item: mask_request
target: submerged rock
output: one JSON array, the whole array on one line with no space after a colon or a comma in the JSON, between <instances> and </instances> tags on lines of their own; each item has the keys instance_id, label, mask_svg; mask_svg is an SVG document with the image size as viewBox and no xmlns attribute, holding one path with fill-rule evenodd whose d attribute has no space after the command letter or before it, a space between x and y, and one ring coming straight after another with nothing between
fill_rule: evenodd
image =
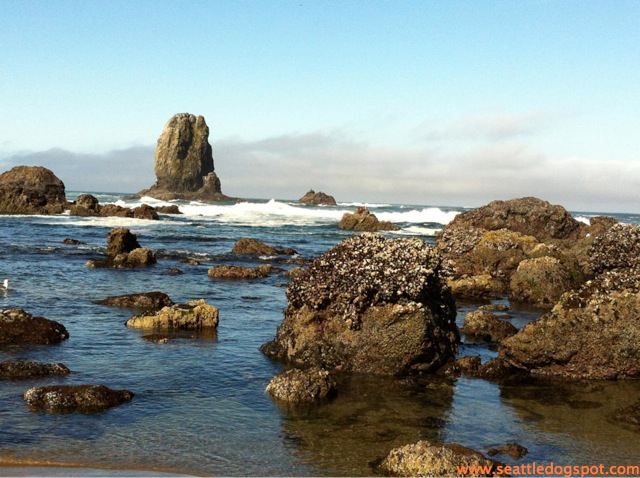
<instances>
[{"instance_id":1,"label":"submerged rock","mask_svg":"<svg viewBox=\"0 0 640 478\"><path fill-rule=\"evenodd\" d=\"M66 199L64 183L51 171L43 167L33 166L17 166L6 172L0 174L0 214L58 214L64 212L68 206Z\"/></svg>"},{"instance_id":2,"label":"submerged rock","mask_svg":"<svg viewBox=\"0 0 640 478\"><path fill-rule=\"evenodd\" d=\"M356 231L366 231L370 232L381 231L391 231L400 229L401 228L387 221L381 221L365 207L358 207L353 214L349 213L344 214L339 224L339 228L342 229Z\"/></svg>"},{"instance_id":3,"label":"submerged rock","mask_svg":"<svg viewBox=\"0 0 640 478\"><path fill-rule=\"evenodd\" d=\"M317 367L306 370L292 369L280 373L271 379L266 388L267 394L279 401L290 403L310 403L333 396L336 392L336 383L330 375L328 371Z\"/></svg>"},{"instance_id":4,"label":"submerged rock","mask_svg":"<svg viewBox=\"0 0 640 478\"><path fill-rule=\"evenodd\" d=\"M208 270L208 275L210 278L219 279L240 280L265 278L278 269L268 264L264 264L254 268L239 266L226 266L228 265L214 266Z\"/></svg>"},{"instance_id":5,"label":"submerged rock","mask_svg":"<svg viewBox=\"0 0 640 478\"><path fill-rule=\"evenodd\" d=\"M513 459L517 460L522 458L528 454L528 449L525 447L517 443L508 443L508 444L493 448L489 449L486 453L490 456L501 455L507 455Z\"/></svg>"},{"instance_id":6,"label":"submerged rock","mask_svg":"<svg viewBox=\"0 0 640 478\"><path fill-rule=\"evenodd\" d=\"M197 331L209 328L217 328L219 321L219 312L217 308L206 303L205 299L191 300L185 304L178 304L164 307L160 310L152 314L134 316L126 322L126 326L139 329L158 330L192 330Z\"/></svg>"},{"instance_id":7,"label":"submerged rock","mask_svg":"<svg viewBox=\"0 0 640 478\"><path fill-rule=\"evenodd\" d=\"M112 407L131 401L134 395L131 391L111 389L103 385L55 385L57 386L36 387L30 389L24 393L23 398L32 411L38 411L45 410L51 413L93 413L100 412Z\"/></svg>"},{"instance_id":8,"label":"submerged rock","mask_svg":"<svg viewBox=\"0 0 640 478\"><path fill-rule=\"evenodd\" d=\"M259 255L295 255L296 251L290 248L284 249L279 249L254 239L248 238L242 238L237 241L232 250L232 253L236 254Z\"/></svg>"},{"instance_id":9,"label":"submerged rock","mask_svg":"<svg viewBox=\"0 0 640 478\"><path fill-rule=\"evenodd\" d=\"M45 363L18 361L6 361L0 363L0 379L11 380L29 379L53 375L66 375L71 372L64 364L58 363Z\"/></svg>"},{"instance_id":10,"label":"submerged rock","mask_svg":"<svg viewBox=\"0 0 640 478\"><path fill-rule=\"evenodd\" d=\"M446 444L437 444L425 440L393 449L380 465L380 470L393 476L437 477L442 476L461 476L460 467L474 467L478 470L485 468L487 472L481 472L477 474L465 476L493 476L497 474L498 469L502 464L486 457L481 453L456 443Z\"/></svg>"},{"instance_id":11,"label":"submerged rock","mask_svg":"<svg viewBox=\"0 0 640 478\"><path fill-rule=\"evenodd\" d=\"M455 321L455 302L444 282L443 264L434 249L419 239L387 239L377 234L364 234L344 241L312 262L306 270L291 281L286 293L289 303L274 340L263 345L260 349L270 357L300 367L316 366L331 369L386 375L434 371L455 354L459 337Z\"/></svg>"},{"instance_id":12,"label":"submerged rock","mask_svg":"<svg viewBox=\"0 0 640 478\"><path fill-rule=\"evenodd\" d=\"M499 317L489 311L477 310L468 313L465 318L464 325L460 332L472 337L479 337L491 342L498 342L517 333L518 329L510 323L500 319Z\"/></svg>"},{"instance_id":13,"label":"submerged rock","mask_svg":"<svg viewBox=\"0 0 640 478\"><path fill-rule=\"evenodd\" d=\"M336 206L337 203L334 197L326 194L322 192L315 192L314 190L310 190L302 197L298 201L298 203L308 205L321 205Z\"/></svg>"},{"instance_id":14,"label":"submerged rock","mask_svg":"<svg viewBox=\"0 0 640 478\"><path fill-rule=\"evenodd\" d=\"M165 126L158 140L155 156L154 164L157 181L151 188L137 193L138 197L149 196L164 200L176 199L210 201L226 201L232 199L222 194L220 180L215 172L211 146L208 141L209 135L209 129L203 116L197 116L187 113L181 113L173 116Z\"/></svg>"},{"instance_id":15,"label":"submerged rock","mask_svg":"<svg viewBox=\"0 0 640 478\"><path fill-rule=\"evenodd\" d=\"M47 319L43 317L35 317L21 309L9 309L5 310L0 310L0 344L56 344L70 337L69 333L63 325L55 321Z\"/></svg>"},{"instance_id":16,"label":"submerged rock","mask_svg":"<svg viewBox=\"0 0 640 478\"><path fill-rule=\"evenodd\" d=\"M155 291L153 292L128 294L124 295L107 297L107 298L98 302L99 304L117 307L122 307L146 310L159 310L164 307L174 305L174 303L166 293Z\"/></svg>"}]
</instances>

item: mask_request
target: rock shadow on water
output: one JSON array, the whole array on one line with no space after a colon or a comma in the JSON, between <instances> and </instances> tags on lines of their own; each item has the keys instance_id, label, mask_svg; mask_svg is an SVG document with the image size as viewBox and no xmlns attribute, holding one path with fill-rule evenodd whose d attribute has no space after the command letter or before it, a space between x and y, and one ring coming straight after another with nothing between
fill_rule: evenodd
<instances>
[{"instance_id":1,"label":"rock shadow on water","mask_svg":"<svg viewBox=\"0 0 640 478\"><path fill-rule=\"evenodd\" d=\"M454 392L453 384L437 377L407 379L371 376L354 374L336 377L338 393L332 400L293 408L289 407L283 410L282 426L284 439L299 459L318 470L318 475L339 476L369 476L375 473L375 464L388 454L391 449L422 439L442 441L441 431L447 423Z\"/></svg>"}]
</instances>

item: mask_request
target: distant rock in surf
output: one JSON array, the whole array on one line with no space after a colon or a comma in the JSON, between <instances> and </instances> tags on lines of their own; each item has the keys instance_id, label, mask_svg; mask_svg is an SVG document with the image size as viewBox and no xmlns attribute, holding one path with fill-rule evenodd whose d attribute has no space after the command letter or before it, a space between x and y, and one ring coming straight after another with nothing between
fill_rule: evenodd
<instances>
[{"instance_id":1,"label":"distant rock in surf","mask_svg":"<svg viewBox=\"0 0 640 478\"><path fill-rule=\"evenodd\" d=\"M316 192L313 190L309 190L303 197L298 200L298 203L302 204L311 205L321 205L336 206L337 202L333 196L326 194L322 192Z\"/></svg>"},{"instance_id":2,"label":"distant rock in surf","mask_svg":"<svg viewBox=\"0 0 640 478\"><path fill-rule=\"evenodd\" d=\"M8 171L0 174L0 214L58 214L63 212L69 207L66 199L64 183L51 171L43 167L35 166L17 166Z\"/></svg>"},{"instance_id":3,"label":"distant rock in surf","mask_svg":"<svg viewBox=\"0 0 640 478\"><path fill-rule=\"evenodd\" d=\"M381 221L365 207L357 207L354 213L345 213L342 218L339 224L339 228L347 230L372 232L381 231L392 231L401 229L398 226L387 221Z\"/></svg>"},{"instance_id":4,"label":"distant rock in surf","mask_svg":"<svg viewBox=\"0 0 640 478\"><path fill-rule=\"evenodd\" d=\"M279 249L254 239L248 238L242 238L237 241L232 250L232 253L236 254L251 255L295 255L296 251L290 248L283 249Z\"/></svg>"},{"instance_id":5,"label":"distant rock in surf","mask_svg":"<svg viewBox=\"0 0 640 478\"><path fill-rule=\"evenodd\" d=\"M111 306L138 309L146 311L156 311L161 309L164 307L174 305L174 303L166 293L155 291L154 292L140 293L136 293L117 296L111 296L98 302L99 304Z\"/></svg>"},{"instance_id":6,"label":"distant rock in surf","mask_svg":"<svg viewBox=\"0 0 640 478\"><path fill-rule=\"evenodd\" d=\"M187 113L181 113L173 116L165 126L158 140L154 163L157 181L151 188L138 192L136 197L149 196L159 199L166 200L178 199L211 202L229 201L234 199L222 194L220 180L215 172L211 146L208 141L209 129L203 116L197 116Z\"/></svg>"},{"instance_id":7,"label":"distant rock in surf","mask_svg":"<svg viewBox=\"0 0 640 478\"><path fill-rule=\"evenodd\" d=\"M92 217L90 216L113 217L126 217L140 219L159 220L158 213L156 209L146 204L133 208L127 208L114 204L99 205L99 200L90 194L82 194L70 205L70 214L73 216Z\"/></svg>"}]
</instances>

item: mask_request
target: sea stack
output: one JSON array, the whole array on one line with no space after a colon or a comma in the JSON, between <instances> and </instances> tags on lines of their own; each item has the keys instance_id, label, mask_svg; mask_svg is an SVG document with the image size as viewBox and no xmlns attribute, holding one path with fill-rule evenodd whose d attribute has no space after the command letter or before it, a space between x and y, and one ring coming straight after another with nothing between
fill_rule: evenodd
<instances>
[{"instance_id":1,"label":"sea stack","mask_svg":"<svg viewBox=\"0 0 640 478\"><path fill-rule=\"evenodd\" d=\"M220 180L215 172L211 146L208 141L209 129L203 116L197 116L187 113L181 113L173 116L166 125L159 138L155 154L154 164L157 181L151 188L139 192L137 196L149 196L164 200L180 199L213 202L227 201L232 199L222 194Z\"/></svg>"}]
</instances>

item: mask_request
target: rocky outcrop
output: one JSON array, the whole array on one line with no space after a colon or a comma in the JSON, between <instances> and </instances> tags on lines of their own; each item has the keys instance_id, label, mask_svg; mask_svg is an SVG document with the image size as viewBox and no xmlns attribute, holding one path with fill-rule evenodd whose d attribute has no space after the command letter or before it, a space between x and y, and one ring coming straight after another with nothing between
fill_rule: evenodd
<instances>
[{"instance_id":1,"label":"rocky outcrop","mask_svg":"<svg viewBox=\"0 0 640 478\"><path fill-rule=\"evenodd\" d=\"M314 190L310 190L302 197L298 201L298 203L308 205L317 205L336 206L337 202L333 196L326 194L322 192L315 192Z\"/></svg>"},{"instance_id":2,"label":"rocky outcrop","mask_svg":"<svg viewBox=\"0 0 640 478\"><path fill-rule=\"evenodd\" d=\"M298 367L318 366L323 368L384 375L434 371L455 354L459 337L455 322L455 302L444 282L445 273L439 256L432 247L417 239L386 239L380 235L366 233L344 241L312 262L305 272L294 278L287 289L288 305L274 340L260 347L266 355Z\"/></svg>"},{"instance_id":3,"label":"rocky outcrop","mask_svg":"<svg viewBox=\"0 0 640 478\"><path fill-rule=\"evenodd\" d=\"M468 336L483 339L489 342L499 342L506 338L516 334L518 332L517 328L510 323L500 319L499 317L489 311L477 310L468 313L465 318L464 324L460 331Z\"/></svg>"},{"instance_id":4,"label":"rocky outcrop","mask_svg":"<svg viewBox=\"0 0 640 478\"><path fill-rule=\"evenodd\" d=\"M51 413L93 413L100 412L112 407L131 401L134 395L131 391L111 389L103 385L55 385L57 386L36 387L30 389L24 393L23 398L29 408L33 411L40 411L44 410Z\"/></svg>"},{"instance_id":5,"label":"rocky outcrop","mask_svg":"<svg viewBox=\"0 0 640 478\"><path fill-rule=\"evenodd\" d=\"M6 361L0 363L0 379L9 380L15 380L30 379L54 375L66 375L71 372L64 364L58 363L45 363L18 361Z\"/></svg>"},{"instance_id":6,"label":"rocky outcrop","mask_svg":"<svg viewBox=\"0 0 640 478\"><path fill-rule=\"evenodd\" d=\"M424 440L416 443L403 446L392 450L386 458L380 464L380 470L392 476L434 477L445 476L461 476L461 467L473 467L478 470L478 474L470 474L464 476L494 476L498 474L499 467L504 465L486 457L481 453L456 443L446 444L437 444ZM486 467L486 472L479 471Z\"/></svg>"},{"instance_id":7,"label":"rocky outcrop","mask_svg":"<svg viewBox=\"0 0 640 478\"><path fill-rule=\"evenodd\" d=\"M164 200L178 199L207 201L211 202L224 201L232 199L222 194L220 181L214 170L214 164L211 145L209 143L209 129L203 117L185 113L181 113L173 116L165 126L158 140L154 163L157 181L151 188L138 193L137 197L148 196Z\"/></svg>"},{"instance_id":8,"label":"rocky outcrop","mask_svg":"<svg viewBox=\"0 0 640 478\"><path fill-rule=\"evenodd\" d=\"M526 197L504 201L494 201L485 206L458 215L447 225L449 229L468 229L473 228L494 231L505 229L527 236L532 236L541 242L551 239L576 239L582 236L582 231L584 224L574 219L566 209L558 205L553 205L546 201L532 197Z\"/></svg>"},{"instance_id":9,"label":"rocky outcrop","mask_svg":"<svg viewBox=\"0 0 640 478\"><path fill-rule=\"evenodd\" d=\"M111 296L98 302L99 304L117 307L131 308L148 311L154 311L159 310L165 307L174 305L174 303L166 293L155 291L153 292L129 294L117 296Z\"/></svg>"},{"instance_id":10,"label":"rocky outcrop","mask_svg":"<svg viewBox=\"0 0 640 478\"><path fill-rule=\"evenodd\" d=\"M184 304L180 304L164 307L160 310L152 314L146 314L134 316L126 322L126 326L137 329L154 330L180 330L199 331L204 329L217 328L219 320L219 312L217 308L206 303L205 299L199 299L190 301Z\"/></svg>"},{"instance_id":11,"label":"rocky outcrop","mask_svg":"<svg viewBox=\"0 0 640 478\"><path fill-rule=\"evenodd\" d=\"M55 321L47 319L43 317L35 317L21 309L9 309L5 310L0 310L0 344L18 345L19 344L56 344L70 337L69 333L63 325Z\"/></svg>"},{"instance_id":12,"label":"rocky outcrop","mask_svg":"<svg viewBox=\"0 0 640 478\"><path fill-rule=\"evenodd\" d=\"M640 378L640 281L640 227L630 225L615 225L604 234L595 240L589 252L592 268L599 274L592 280L588 281L578 290L565 293L551 311L523 328L519 333L501 343L500 357L507 362L534 375L557 376L571 378L607 379Z\"/></svg>"},{"instance_id":13,"label":"rocky outcrop","mask_svg":"<svg viewBox=\"0 0 640 478\"><path fill-rule=\"evenodd\" d=\"M384 231L393 231L401 228L387 221L381 221L365 207L358 207L353 214L349 213L344 214L339 224L340 229L356 231L365 231L369 232Z\"/></svg>"},{"instance_id":14,"label":"rocky outcrop","mask_svg":"<svg viewBox=\"0 0 640 478\"><path fill-rule=\"evenodd\" d=\"M278 401L293 404L311 403L328 398L336 394L336 384L328 371L317 367L306 370L292 369L280 373L271 379L266 388L266 393Z\"/></svg>"},{"instance_id":15,"label":"rocky outcrop","mask_svg":"<svg viewBox=\"0 0 640 478\"><path fill-rule=\"evenodd\" d=\"M563 208L535 198L523 198L507 201L495 201L486 206L458 215L440 231L437 237L437 247L452 263L454 271L449 283L457 297L492 298L507 294L514 300L526 302L550 308L562 293L578 287L593 275L585 254L594 238L593 234L610 227L611 222L603 218L594 218L594 225L588 226L577 221Z\"/></svg>"},{"instance_id":16,"label":"rocky outcrop","mask_svg":"<svg viewBox=\"0 0 640 478\"><path fill-rule=\"evenodd\" d=\"M148 248L141 247L137 240L137 237L126 228L114 228L108 233L107 240L107 259L97 260L91 260L87 262L87 267L110 268L126 268L145 267L155 264L157 260L154 252Z\"/></svg>"},{"instance_id":17,"label":"rocky outcrop","mask_svg":"<svg viewBox=\"0 0 640 478\"><path fill-rule=\"evenodd\" d=\"M272 273L278 269L268 264L264 264L254 268L240 266L226 265L214 266L208 270L208 276L214 279L237 280L259 279L268 277Z\"/></svg>"},{"instance_id":18,"label":"rocky outcrop","mask_svg":"<svg viewBox=\"0 0 640 478\"><path fill-rule=\"evenodd\" d=\"M127 208L114 204L100 205L98 199L89 194L81 194L70 206L70 215L75 216L90 217L94 216L109 217L124 217L140 219L158 220L159 216L155 208L145 204L134 208Z\"/></svg>"},{"instance_id":19,"label":"rocky outcrop","mask_svg":"<svg viewBox=\"0 0 640 478\"><path fill-rule=\"evenodd\" d=\"M232 250L232 253L236 254L257 255L294 255L298 253L295 250L290 248L280 249L266 244L257 240L249 238L242 238L237 241Z\"/></svg>"},{"instance_id":20,"label":"rocky outcrop","mask_svg":"<svg viewBox=\"0 0 640 478\"><path fill-rule=\"evenodd\" d=\"M17 166L8 171L0 174L0 214L56 214L64 212L68 206L66 199L64 184L53 172L43 167L23 166Z\"/></svg>"}]
</instances>

